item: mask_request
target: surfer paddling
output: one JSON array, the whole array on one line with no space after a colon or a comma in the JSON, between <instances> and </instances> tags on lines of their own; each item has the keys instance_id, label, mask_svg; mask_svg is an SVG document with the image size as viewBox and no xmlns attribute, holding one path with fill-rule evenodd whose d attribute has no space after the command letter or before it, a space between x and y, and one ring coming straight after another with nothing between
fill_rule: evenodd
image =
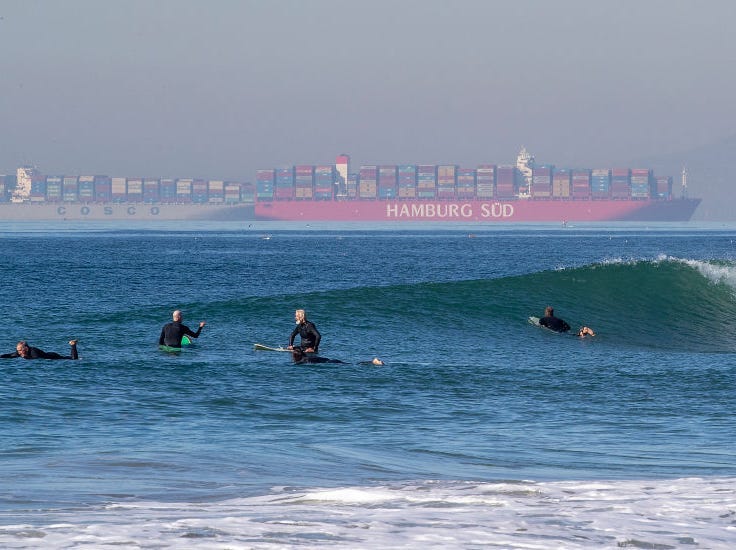
<instances>
[{"instance_id":1,"label":"surfer paddling","mask_svg":"<svg viewBox=\"0 0 736 550\"><path fill-rule=\"evenodd\" d=\"M545 316L539 319L539 325L560 333L569 331L571 328L569 324L562 319L555 316L554 313L554 309L550 306L545 307ZM576 333L578 337L584 338L588 336L595 336L593 329L587 326L581 326Z\"/></svg>"},{"instance_id":2,"label":"surfer paddling","mask_svg":"<svg viewBox=\"0 0 736 550\"><path fill-rule=\"evenodd\" d=\"M76 360L78 359L77 344L77 340L70 340L69 342L71 355L67 356L62 355L55 352L47 352L35 347L29 346L25 340L22 340L17 343L15 352L0 355L0 358L17 358L19 357L25 359L69 359Z\"/></svg>"},{"instance_id":3,"label":"surfer paddling","mask_svg":"<svg viewBox=\"0 0 736 550\"><path fill-rule=\"evenodd\" d=\"M578 336L582 338L589 336L595 336L595 332L589 327L587 326L583 326L579 328L577 335Z\"/></svg>"},{"instance_id":4,"label":"surfer paddling","mask_svg":"<svg viewBox=\"0 0 736 550\"><path fill-rule=\"evenodd\" d=\"M293 347L292 350L292 359L295 364L305 364L330 363L343 364L344 362L340 360L335 359L331 359L314 355L308 355L299 347Z\"/></svg>"},{"instance_id":5,"label":"surfer paddling","mask_svg":"<svg viewBox=\"0 0 736 550\"><path fill-rule=\"evenodd\" d=\"M547 328L556 332L566 332L570 330L570 325L565 321L555 316L554 315L554 309L550 306L545 307L545 316L539 319L539 325Z\"/></svg>"}]
</instances>

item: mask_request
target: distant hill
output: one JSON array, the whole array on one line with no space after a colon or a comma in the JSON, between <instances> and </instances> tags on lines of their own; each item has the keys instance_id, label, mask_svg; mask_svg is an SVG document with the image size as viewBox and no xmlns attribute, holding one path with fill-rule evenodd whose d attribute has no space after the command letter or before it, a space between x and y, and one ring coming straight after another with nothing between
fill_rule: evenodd
<instances>
[{"instance_id":1,"label":"distant hill","mask_svg":"<svg viewBox=\"0 0 736 550\"><path fill-rule=\"evenodd\" d=\"M632 162L632 166L637 165L652 167L658 175L673 175L675 196L681 196L681 174L683 166L688 170L688 196L704 199L691 219L705 221L736 221L736 134L727 138L703 147L684 152L640 159Z\"/></svg>"}]
</instances>

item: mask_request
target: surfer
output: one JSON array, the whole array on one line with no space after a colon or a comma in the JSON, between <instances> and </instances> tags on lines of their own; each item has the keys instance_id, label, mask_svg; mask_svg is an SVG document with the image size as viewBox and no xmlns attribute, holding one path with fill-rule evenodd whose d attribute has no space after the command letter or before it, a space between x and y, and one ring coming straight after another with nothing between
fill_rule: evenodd
<instances>
[{"instance_id":1,"label":"surfer","mask_svg":"<svg viewBox=\"0 0 736 550\"><path fill-rule=\"evenodd\" d=\"M19 357L25 359L78 359L77 345L77 340L70 340L69 343L71 350L71 356L64 356L55 352L47 352L35 347L29 346L26 341L22 340L17 343L15 352L0 355L0 358L15 358Z\"/></svg>"},{"instance_id":2,"label":"surfer","mask_svg":"<svg viewBox=\"0 0 736 550\"><path fill-rule=\"evenodd\" d=\"M184 335L196 338L200 335L202 328L207 324L204 321L200 322L198 330L195 332L182 323L183 316L181 310L175 310L172 314L173 321L165 325L162 329L159 340L159 345L163 345L176 348L180 348L182 344L182 339Z\"/></svg>"},{"instance_id":3,"label":"surfer","mask_svg":"<svg viewBox=\"0 0 736 550\"><path fill-rule=\"evenodd\" d=\"M301 349L306 353L318 353L318 347L321 339L321 335L314 324L307 320L305 309L297 309L295 312L295 318L296 326L290 335L288 349L294 349L293 344L297 333L301 339Z\"/></svg>"},{"instance_id":4,"label":"surfer","mask_svg":"<svg viewBox=\"0 0 736 550\"><path fill-rule=\"evenodd\" d=\"M315 363L335 363L344 364L344 362L340 360L335 359L331 359L314 355L306 355L304 351L298 346L292 348L292 359L295 364Z\"/></svg>"},{"instance_id":5,"label":"surfer","mask_svg":"<svg viewBox=\"0 0 736 550\"><path fill-rule=\"evenodd\" d=\"M595 332L589 327L585 326L581 326L579 329L577 336L582 337L591 336L595 336Z\"/></svg>"},{"instance_id":6,"label":"surfer","mask_svg":"<svg viewBox=\"0 0 736 550\"><path fill-rule=\"evenodd\" d=\"M545 327L556 332L564 332L569 331L571 327L568 323L563 320L559 318L554 316L554 309L550 306L545 307L545 316L540 319L539 322L540 325Z\"/></svg>"},{"instance_id":7,"label":"surfer","mask_svg":"<svg viewBox=\"0 0 736 550\"><path fill-rule=\"evenodd\" d=\"M385 365L384 361L377 357L374 357L372 360L368 361L361 361L359 364L362 366L385 366Z\"/></svg>"}]
</instances>

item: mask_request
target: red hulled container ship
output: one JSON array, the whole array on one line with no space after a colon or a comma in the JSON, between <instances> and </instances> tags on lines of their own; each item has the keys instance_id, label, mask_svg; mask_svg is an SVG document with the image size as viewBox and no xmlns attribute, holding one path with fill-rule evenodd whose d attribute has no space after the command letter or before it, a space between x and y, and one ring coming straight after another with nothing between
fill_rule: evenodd
<instances>
[{"instance_id":1,"label":"red hulled container ship","mask_svg":"<svg viewBox=\"0 0 736 550\"><path fill-rule=\"evenodd\" d=\"M260 220L299 221L376 222L412 221L429 222L523 222L670 221L689 221L701 199L685 198L686 176L683 171L683 197L673 197L672 177L655 176L652 170L644 168L581 169L559 168L549 164L536 165L532 156L522 147L515 165L483 164L474 169L452 165L367 165L352 173L349 155L339 155L334 166L319 166L320 178L291 179L277 176L295 169L259 170L256 185L255 217ZM306 174L304 167L298 167L298 174Z\"/></svg>"}]
</instances>

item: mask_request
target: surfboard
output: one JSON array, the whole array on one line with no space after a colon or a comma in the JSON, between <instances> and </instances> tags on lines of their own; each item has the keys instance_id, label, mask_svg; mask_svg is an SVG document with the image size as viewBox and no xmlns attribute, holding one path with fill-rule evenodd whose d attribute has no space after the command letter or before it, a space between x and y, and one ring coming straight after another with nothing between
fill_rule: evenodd
<instances>
[{"instance_id":1,"label":"surfboard","mask_svg":"<svg viewBox=\"0 0 736 550\"><path fill-rule=\"evenodd\" d=\"M556 331L546 326L540 324L540 318L535 316L531 316L527 319L529 323L535 326L556 334L564 334L567 332L562 332Z\"/></svg>"},{"instance_id":2,"label":"surfboard","mask_svg":"<svg viewBox=\"0 0 736 550\"><path fill-rule=\"evenodd\" d=\"M184 335L182 338L181 343L182 346L190 345L193 343L189 336L188 335Z\"/></svg>"},{"instance_id":3,"label":"surfboard","mask_svg":"<svg viewBox=\"0 0 736 550\"><path fill-rule=\"evenodd\" d=\"M289 349L284 347L276 347L268 346L263 344L255 343L252 348L257 351L264 351L287 352L293 352Z\"/></svg>"},{"instance_id":4,"label":"surfboard","mask_svg":"<svg viewBox=\"0 0 736 550\"><path fill-rule=\"evenodd\" d=\"M179 353L183 350L182 349L181 347L175 347L164 345L159 345L159 350L170 353Z\"/></svg>"},{"instance_id":5,"label":"surfboard","mask_svg":"<svg viewBox=\"0 0 736 550\"><path fill-rule=\"evenodd\" d=\"M535 316L530 316L528 319L529 323L535 326L543 329L547 331L556 333L557 332L545 326L540 324L540 318Z\"/></svg>"}]
</instances>

